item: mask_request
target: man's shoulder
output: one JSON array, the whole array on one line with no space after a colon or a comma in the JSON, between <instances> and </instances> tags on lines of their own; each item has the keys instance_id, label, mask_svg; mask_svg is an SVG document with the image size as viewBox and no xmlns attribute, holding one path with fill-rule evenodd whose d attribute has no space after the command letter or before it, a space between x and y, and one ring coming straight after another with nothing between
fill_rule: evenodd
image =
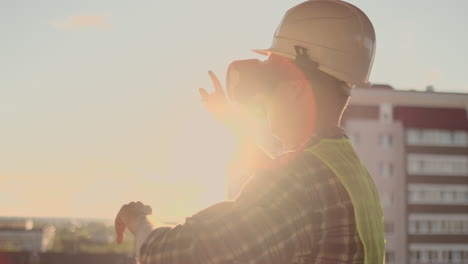
<instances>
[{"instance_id":1,"label":"man's shoulder","mask_svg":"<svg viewBox=\"0 0 468 264\"><path fill-rule=\"evenodd\" d=\"M352 206L346 191L342 183L329 167L313 154L309 152L305 152L299 155L288 163L278 168L267 170L253 177L249 189L252 196L259 197L268 197L267 201L275 200L277 196L288 197L287 199L301 205L308 206L313 205L314 212L323 212L332 208Z\"/></svg>"},{"instance_id":2,"label":"man's shoulder","mask_svg":"<svg viewBox=\"0 0 468 264\"><path fill-rule=\"evenodd\" d=\"M277 166L265 169L258 172L255 177L262 179L272 180L275 179L284 179L290 182L306 178L310 179L314 178L318 178L329 177L331 172L326 165L321 160L311 153L306 151L298 153L286 153L277 158L281 161L279 161Z\"/></svg>"}]
</instances>

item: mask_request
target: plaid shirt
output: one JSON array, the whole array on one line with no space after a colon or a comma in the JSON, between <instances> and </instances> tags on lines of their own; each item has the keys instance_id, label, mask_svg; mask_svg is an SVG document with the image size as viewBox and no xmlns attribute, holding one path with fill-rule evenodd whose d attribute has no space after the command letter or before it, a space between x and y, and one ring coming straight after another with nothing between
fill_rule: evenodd
<instances>
[{"instance_id":1,"label":"plaid shirt","mask_svg":"<svg viewBox=\"0 0 468 264\"><path fill-rule=\"evenodd\" d=\"M140 259L142 263L168 263L177 264L200 263L316 263L324 264L349 263L364 263L364 250L356 229L353 206L349 196L339 180L324 163L310 153L305 152L289 164L279 169L266 171L255 176L244 186L239 196L233 201L227 201L212 206L186 219L185 223L172 228L158 228L151 233L142 247Z\"/></svg>"}]
</instances>

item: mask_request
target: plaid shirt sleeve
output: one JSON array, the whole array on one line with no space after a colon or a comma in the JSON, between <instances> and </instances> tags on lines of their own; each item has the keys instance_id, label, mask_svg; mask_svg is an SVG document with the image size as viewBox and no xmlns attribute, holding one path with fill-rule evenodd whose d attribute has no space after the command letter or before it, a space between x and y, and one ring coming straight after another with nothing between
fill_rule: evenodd
<instances>
[{"instance_id":1,"label":"plaid shirt sleeve","mask_svg":"<svg viewBox=\"0 0 468 264\"><path fill-rule=\"evenodd\" d=\"M146 264L161 263L181 264L196 263L364 263L364 250L358 236L354 220L354 213L351 201L345 190L337 178L323 163L310 154L304 154L282 169L266 172L255 176L245 185L240 195L233 201L227 201L212 206L186 219L185 223L172 228L158 228L151 233L141 249L141 262Z\"/></svg>"}]
</instances>

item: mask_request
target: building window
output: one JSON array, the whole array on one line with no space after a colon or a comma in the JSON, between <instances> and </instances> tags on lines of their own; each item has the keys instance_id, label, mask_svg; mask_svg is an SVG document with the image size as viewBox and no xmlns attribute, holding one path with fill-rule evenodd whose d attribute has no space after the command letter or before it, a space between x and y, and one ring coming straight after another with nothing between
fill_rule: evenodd
<instances>
[{"instance_id":1,"label":"building window","mask_svg":"<svg viewBox=\"0 0 468 264\"><path fill-rule=\"evenodd\" d=\"M468 221L462 221L462 233L468 233Z\"/></svg>"},{"instance_id":2,"label":"building window","mask_svg":"<svg viewBox=\"0 0 468 264\"><path fill-rule=\"evenodd\" d=\"M379 163L379 172L380 176L386 178L390 178L393 176L394 168L393 163L388 161L383 161Z\"/></svg>"},{"instance_id":3,"label":"building window","mask_svg":"<svg viewBox=\"0 0 468 264\"><path fill-rule=\"evenodd\" d=\"M454 145L459 146L467 146L468 144L468 133L465 131L455 131L453 135L453 141Z\"/></svg>"},{"instance_id":4,"label":"building window","mask_svg":"<svg viewBox=\"0 0 468 264\"><path fill-rule=\"evenodd\" d=\"M421 251L419 255L419 261L424 262L428 262L429 258L429 256L428 251Z\"/></svg>"},{"instance_id":5,"label":"building window","mask_svg":"<svg viewBox=\"0 0 468 264\"><path fill-rule=\"evenodd\" d=\"M449 263L450 259L450 251L444 250L441 253L441 260L446 263Z\"/></svg>"},{"instance_id":6,"label":"building window","mask_svg":"<svg viewBox=\"0 0 468 264\"><path fill-rule=\"evenodd\" d=\"M428 222L426 221L420 221L419 224L419 233L428 233L429 229L428 226Z\"/></svg>"},{"instance_id":7,"label":"building window","mask_svg":"<svg viewBox=\"0 0 468 264\"><path fill-rule=\"evenodd\" d=\"M410 250L410 263L417 263L419 259L419 251L412 250L411 252Z\"/></svg>"},{"instance_id":8,"label":"building window","mask_svg":"<svg viewBox=\"0 0 468 264\"><path fill-rule=\"evenodd\" d=\"M391 134L386 133L384 134L380 134L379 137L379 145L383 148L390 148L392 145L393 138Z\"/></svg>"},{"instance_id":9,"label":"building window","mask_svg":"<svg viewBox=\"0 0 468 264\"><path fill-rule=\"evenodd\" d=\"M449 223L448 221L449 233L456 233L457 231L457 222L455 221L450 221Z\"/></svg>"},{"instance_id":10,"label":"building window","mask_svg":"<svg viewBox=\"0 0 468 264\"><path fill-rule=\"evenodd\" d=\"M408 202L412 204L468 204L468 185L434 184L409 184L408 187Z\"/></svg>"},{"instance_id":11,"label":"building window","mask_svg":"<svg viewBox=\"0 0 468 264\"><path fill-rule=\"evenodd\" d=\"M435 214L413 214L409 216L408 231L409 234L468 234L468 214L453 215Z\"/></svg>"},{"instance_id":12,"label":"building window","mask_svg":"<svg viewBox=\"0 0 468 264\"><path fill-rule=\"evenodd\" d=\"M427 129L415 129L414 128L406 130L406 136L407 144L410 145L438 146L454 146L463 147L468 146L468 131L456 130Z\"/></svg>"},{"instance_id":13,"label":"building window","mask_svg":"<svg viewBox=\"0 0 468 264\"><path fill-rule=\"evenodd\" d=\"M393 105L388 103L382 103L384 104L380 104L379 111L379 115L380 121L387 123L391 123L393 119Z\"/></svg>"},{"instance_id":14,"label":"building window","mask_svg":"<svg viewBox=\"0 0 468 264\"><path fill-rule=\"evenodd\" d=\"M468 263L468 250L462 250L461 252L460 250L461 258L461 263Z\"/></svg>"},{"instance_id":15,"label":"building window","mask_svg":"<svg viewBox=\"0 0 468 264\"><path fill-rule=\"evenodd\" d=\"M462 252L458 251L452 251L452 259L451 257L452 262L456 263L461 261L461 257L462 253L461 255Z\"/></svg>"},{"instance_id":16,"label":"building window","mask_svg":"<svg viewBox=\"0 0 468 264\"><path fill-rule=\"evenodd\" d=\"M408 129L406 133L406 138L408 146L409 145L416 145L419 143L420 139L420 130L416 129Z\"/></svg>"},{"instance_id":17,"label":"building window","mask_svg":"<svg viewBox=\"0 0 468 264\"><path fill-rule=\"evenodd\" d=\"M455 191L441 191L440 194L440 200L444 202L457 202L457 192Z\"/></svg>"},{"instance_id":18,"label":"building window","mask_svg":"<svg viewBox=\"0 0 468 264\"><path fill-rule=\"evenodd\" d=\"M430 233L436 233L434 234L441 233L442 233L441 225L441 221L435 220L429 222L432 224L430 226Z\"/></svg>"},{"instance_id":19,"label":"building window","mask_svg":"<svg viewBox=\"0 0 468 264\"><path fill-rule=\"evenodd\" d=\"M465 155L447 155L425 154L417 154L411 153L407 155L407 170L408 174L416 175L453 176L468 176L468 157Z\"/></svg>"},{"instance_id":20,"label":"building window","mask_svg":"<svg viewBox=\"0 0 468 264\"><path fill-rule=\"evenodd\" d=\"M435 262L438 261L438 251L434 250L430 250L428 251L429 253L429 259L431 262Z\"/></svg>"}]
</instances>

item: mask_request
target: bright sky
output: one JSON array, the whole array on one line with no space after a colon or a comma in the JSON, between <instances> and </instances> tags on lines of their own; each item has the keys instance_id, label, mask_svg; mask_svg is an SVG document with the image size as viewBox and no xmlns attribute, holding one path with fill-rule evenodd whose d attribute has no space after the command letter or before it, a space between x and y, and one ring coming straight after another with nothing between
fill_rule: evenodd
<instances>
[{"instance_id":1,"label":"bright sky","mask_svg":"<svg viewBox=\"0 0 468 264\"><path fill-rule=\"evenodd\" d=\"M223 80L226 67L232 60L257 57L248 49L269 47L275 29L286 10L301 1L242 0L232 1L206 0L193 1L145 0L91 0L71 1L55 0L29 1L23 0L3 1L0 5L0 216L63 216L112 218L122 204L134 200L140 200L153 206L157 218L161 220L177 220L224 198L225 168L234 141L229 133L213 120L201 106L197 90L201 87L210 87L207 70L215 70ZM422 89L432 83L437 91L468 92L466 79L468 55L467 0L442 1L432 0L363 1L353 0L373 21L377 36L377 50L371 82L390 84L399 89Z\"/></svg>"}]
</instances>

